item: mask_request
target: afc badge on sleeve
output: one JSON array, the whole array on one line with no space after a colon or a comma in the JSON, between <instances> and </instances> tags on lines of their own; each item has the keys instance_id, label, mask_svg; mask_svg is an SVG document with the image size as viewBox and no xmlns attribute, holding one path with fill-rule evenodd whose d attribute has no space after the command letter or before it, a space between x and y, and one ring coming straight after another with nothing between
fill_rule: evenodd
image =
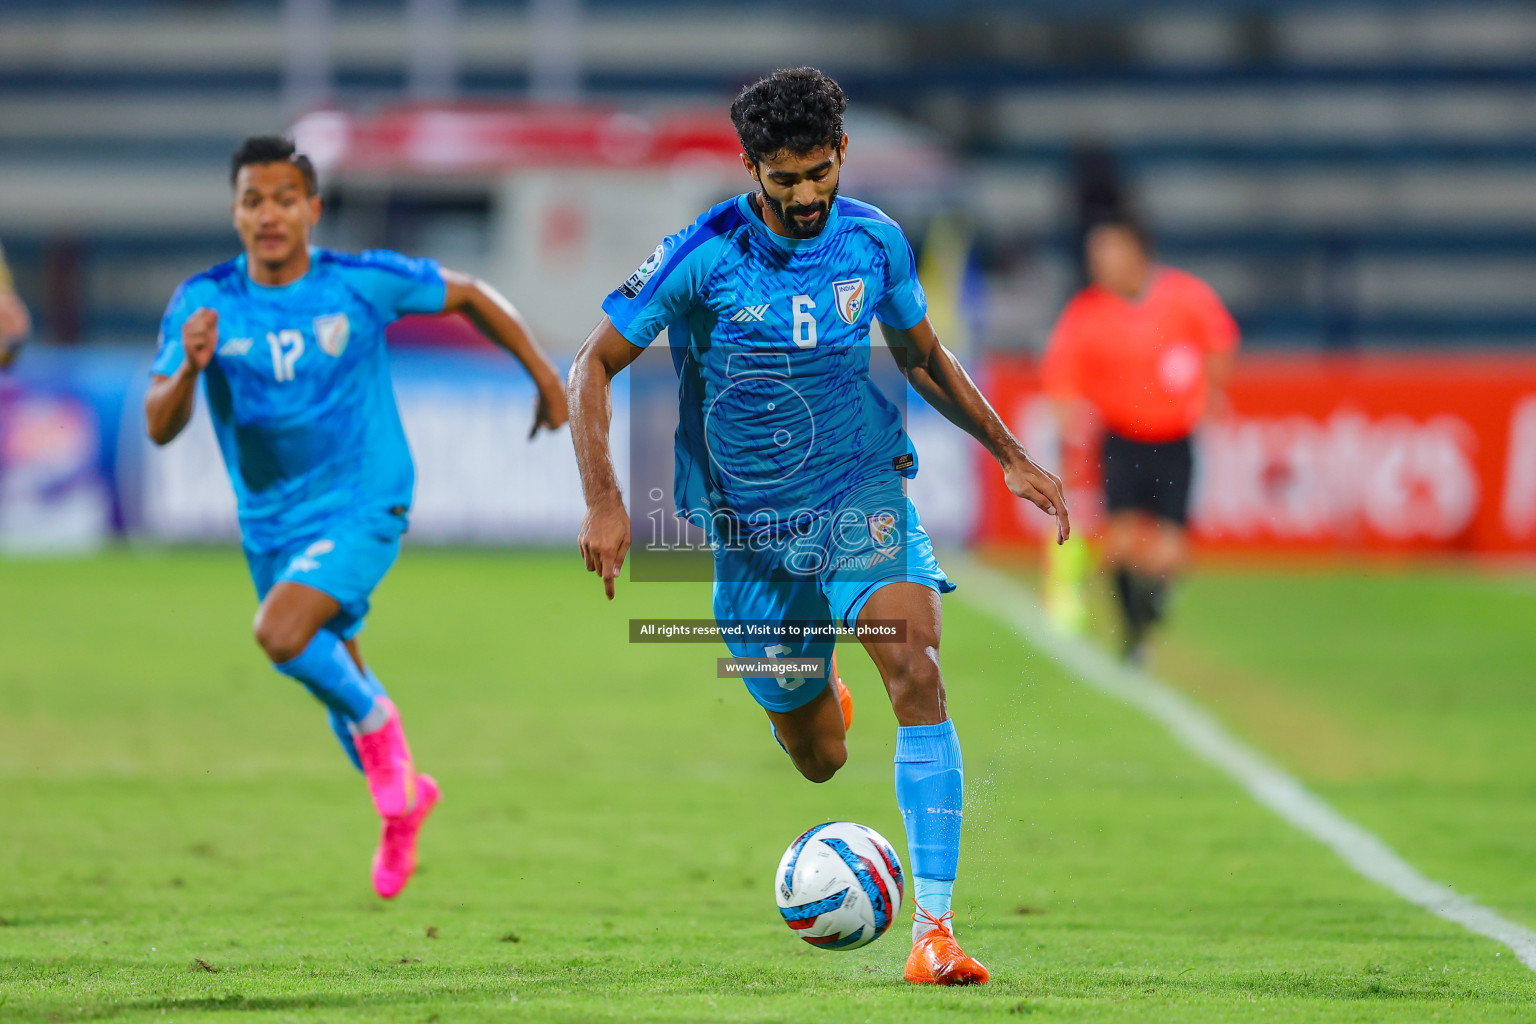
<instances>
[{"instance_id":1,"label":"afc badge on sleeve","mask_svg":"<svg viewBox=\"0 0 1536 1024\"><path fill-rule=\"evenodd\" d=\"M654 251L640 267L621 285L619 290L626 298L633 299L637 297L661 265L665 256L665 242L658 245Z\"/></svg>"}]
</instances>

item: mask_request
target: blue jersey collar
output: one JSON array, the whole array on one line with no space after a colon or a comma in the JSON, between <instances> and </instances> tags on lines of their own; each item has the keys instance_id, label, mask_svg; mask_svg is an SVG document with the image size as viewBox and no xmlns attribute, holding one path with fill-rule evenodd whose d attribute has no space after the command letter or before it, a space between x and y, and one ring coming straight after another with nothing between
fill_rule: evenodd
<instances>
[{"instance_id":1,"label":"blue jersey collar","mask_svg":"<svg viewBox=\"0 0 1536 1024\"><path fill-rule=\"evenodd\" d=\"M311 244L308 248L310 260L309 266L304 275L285 285L269 286L258 283L249 275L247 254L241 253L235 261L246 284L254 293L276 297L295 292L314 276L317 268L319 248Z\"/></svg>"},{"instance_id":2,"label":"blue jersey collar","mask_svg":"<svg viewBox=\"0 0 1536 1024\"><path fill-rule=\"evenodd\" d=\"M834 233L839 217L840 197L833 200L828 211L826 226L816 237L805 239L791 238L772 231L752 204L750 198L753 193L749 192L738 196L736 201L738 209L745 221L764 236L786 250L797 251L815 249Z\"/></svg>"}]
</instances>

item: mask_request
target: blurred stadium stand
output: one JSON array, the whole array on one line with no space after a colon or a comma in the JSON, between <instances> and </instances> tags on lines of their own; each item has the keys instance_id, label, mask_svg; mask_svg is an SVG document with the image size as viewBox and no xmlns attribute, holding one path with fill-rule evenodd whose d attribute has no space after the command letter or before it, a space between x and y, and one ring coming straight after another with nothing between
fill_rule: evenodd
<instances>
[{"instance_id":1,"label":"blurred stadium stand","mask_svg":"<svg viewBox=\"0 0 1536 1024\"><path fill-rule=\"evenodd\" d=\"M176 281L234 250L227 226L226 153L244 133L285 129L303 108L322 100L359 110L414 97L515 101L579 86L581 98L633 106L726 101L738 86L777 65L811 62L840 78L861 110L883 108L935 134L960 160L959 189L934 204L958 212L974 246L962 299L979 345L1036 349L1076 277L1077 169L1085 152L1103 152L1159 236L1167 258L1212 280L1238 316L1250 345L1265 347L1530 346L1536 337L1536 7L1498 2L1369 4L1206 1L1166 5L1048 2L971 4L854 0L828 5L652 2L416 3L296 0L281 2L115 2L7 0L0 13L0 232L45 338L147 342ZM579 77L562 82L533 24L579 15ZM477 217L474 199L444 215Z\"/></svg>"}]
</instances>

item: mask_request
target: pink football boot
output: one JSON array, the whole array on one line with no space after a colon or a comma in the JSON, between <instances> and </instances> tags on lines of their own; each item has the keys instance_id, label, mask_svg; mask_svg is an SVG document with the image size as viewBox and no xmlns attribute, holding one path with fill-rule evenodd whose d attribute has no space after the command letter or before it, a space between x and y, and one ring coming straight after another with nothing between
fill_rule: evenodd
<instances>
[{"instance_id":1,"label":"pink football boot","mask_svg":"<svg viewBox=\"0 0 1536 1024\"><path fill-rule=\"evenodd\" d=\"M379 698L379 702L388 712L386 725L373 732L355 736L355 744L373 802L379 815L387 819L403 816L416 805L416 775L397 709L387 698Z\"/></svg>"},{"instance_id":2,"label":"pink football boot","mask_svg":"<svg viewBox=\"0 0 1536 1024\"><path fill-rule=\"evenodd\" d=\"M374 888L382 898L391 899L401 892L410 879L416 867L416 845L421 826L440 798L440 790L434 779L428 774L417 775L417 804L409 813L396 817L384 819L380 843L373 860L372 877Z\"/></svg>"}]
</instances>

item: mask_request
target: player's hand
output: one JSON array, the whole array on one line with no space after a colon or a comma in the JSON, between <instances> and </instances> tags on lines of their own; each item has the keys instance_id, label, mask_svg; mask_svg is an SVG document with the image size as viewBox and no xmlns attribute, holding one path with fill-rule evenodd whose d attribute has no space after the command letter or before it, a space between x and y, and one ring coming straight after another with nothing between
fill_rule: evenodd
<instances>
[{"instance_id":1,"label":"player's hand","mask_svg":"<svg viewBox=\"0 0 1536 1024\"><path fill-rule=\"evenodd\" d=\"M598 506L588 508L578 538L578 543L588 570L599 573L602 577L607 598L611 600L615 596L614 581L620 570L631 542L631 522L621 500L616 499Z\"/></svg>"},{"instance_id":2,"label":"player's hand","mask_svg":"<svg viewBox=\"0 0 1536 1024\"><path fill-rule=\"evenodd\" d=\"M1064 543L1070 536L1070 523L1061 479L1037 464L1021 450L1004 465L1005 484L1013 494L1030 501L1047 514L1055 516L1058 528L1058 544Z\"/></svg>"},{"instance_id":3,"label":"player's hand","mask_svg":"<svg viewBox=\"0 0 1536 1024\"><path fill-rule=\"evenodd\" d=\"M529 435L531 441L538 431L542 427L552 432L565 425L569 416L566 396L563 382L557 377L549 384L540 384L536 401L534 422Z\"/></svg>"},{"instance_id":4,"label":"player's hand","mask_svg":"<svg viewBox=\"0 0 1536 1024\"><path fill-rule=\"evenodd\" d=\"M206 306L194 312L183 325L182 338L187 364L196 372L204 371L211 361L218 341L218 315L216 311Z\"/></svg>"}]
</instances>

